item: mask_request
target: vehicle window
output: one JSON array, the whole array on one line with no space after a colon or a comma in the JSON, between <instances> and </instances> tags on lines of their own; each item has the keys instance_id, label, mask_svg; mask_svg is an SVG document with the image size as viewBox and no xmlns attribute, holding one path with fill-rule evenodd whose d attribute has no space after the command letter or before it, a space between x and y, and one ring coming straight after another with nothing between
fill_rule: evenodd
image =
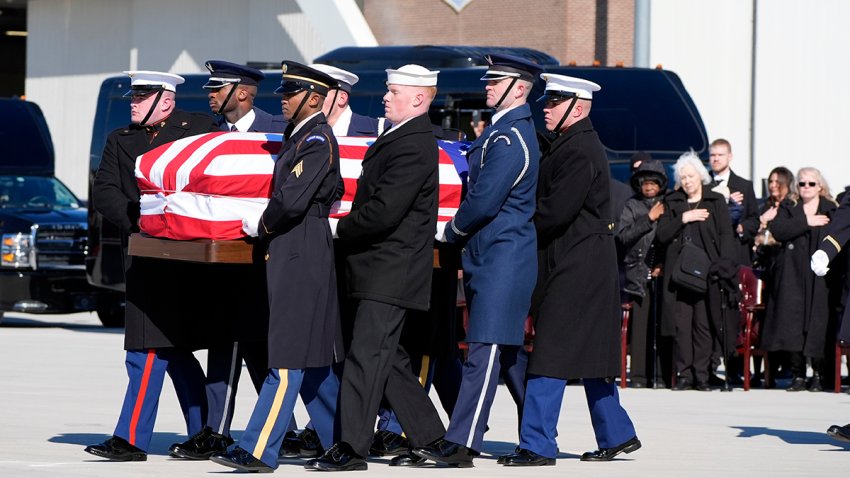
<instances>
[{"instance_id":1,"label":"vehicle window","mask_svg":"<svg viewBox=\"0 0 850 478\"><path fill-rule=\"evenodd\" d=\"M77 199L70 190L55 178L28 176L0 176L0 207L7 208L40 208L63 209L77 209L81 207Z\"/></svg>"}]
</instances>

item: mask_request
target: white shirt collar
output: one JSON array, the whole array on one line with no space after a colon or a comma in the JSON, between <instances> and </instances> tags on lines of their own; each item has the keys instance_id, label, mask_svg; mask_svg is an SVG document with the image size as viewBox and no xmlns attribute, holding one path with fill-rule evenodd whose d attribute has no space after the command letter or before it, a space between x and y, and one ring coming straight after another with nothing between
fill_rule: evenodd
<instances>
[{"instance_id":1,"label":"white shirt collar","mask_svg":"<svg viewBox=\"0 0 850 478\"><path fill-rule=\"evenodd\" d=\"M252 109L235 123L226 122L229 130L235 125L239 132L247 132L253 123L256 117L255 113L253 109Z\"/></svg>"},{"instance_id":2,"label":"white shirt collar","mask_svg":"<svg viewBox=\"0 0 850 478\"><path fill-rule=\"evenodd\" d=\"M352 112L349 106L346 107L337 119L335 123L332 128L334 135L338 137L343 136L347 136L351 121L352 117Z\"/></svg>"},{"instance_id":3,"label":"white shirt collar","mask_svg":"<svg viewBox=\"0 0 850 478\"><path fill-rule=\"evenodd\" d=\"M522 105L516 105L509 108L499 111L492 116L491 121L491 125L495 125L497 121L507 113L512 110Z\"/></svg>"},{"instance_id":4,"label":"white shirt collar","mask_svg":"<svg viewBox=\"0 0 850 478\"><path fill-rule=\"evenodd\" d=\"M718 182L723 181L724 181L728 184L728 180L731 174L731 169L727 169L726 173L721 175L722 174L717 174L714 176L714 180Z\"/></svg>"},{"instance_id":5,"label":"white shirt collar","mask_svg":"<svg viewBox=\"0 0 850 478\"><path fill-rule=\"evenodd\" d=\"M395 124L388 130L383 134L389 134L393 132L405 124L413 119L417 118L419 116L414 116L416 117L409 118L401 122L402 123Z\"/></svg>"},{"instance_id":6,"label":"white shirt collar","mask_svg":"<svg viewBox=\"0 0 850 478\"><path fill-rule=\"evenodd\" d=\"M316 116L322 112L320 111L309 116L297 124L293 130L290 136L290 137L295 135L301 128L308 121Z\"/></svg>"}]
</instances>

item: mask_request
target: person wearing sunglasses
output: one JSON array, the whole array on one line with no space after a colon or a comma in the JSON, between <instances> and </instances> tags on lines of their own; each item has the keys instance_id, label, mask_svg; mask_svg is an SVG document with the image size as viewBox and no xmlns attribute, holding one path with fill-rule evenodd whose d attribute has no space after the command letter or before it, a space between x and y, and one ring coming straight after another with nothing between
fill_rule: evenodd
<instances>
[{"instance_id":1,"label":"person wearing sunglasses","mask_svg":"<svg viewBox=\"0 0 850 478\"><path fill-rule=\"evenodd\" d=\"M823 277L816 276L810 269L810 257L827 237L826 227L837 206L823 177L816 168L801 168L797 175L797 186L800 199L785 199L780 205L775 218L770 222L770 228L776 240L782 243L782 248L775 260L773 271L773 280L770 285L766 319L762 334L762 348L770 352L783 352L788 353L793 377L788 391L822 391L830 375L825 373L825 351L828 345L828 330L835 305L829 292L832 286L841 286L838 274L827 274ZM808 384L806 380L807 360L811 362L814 374Z\"/></svg>"}]
</instances>

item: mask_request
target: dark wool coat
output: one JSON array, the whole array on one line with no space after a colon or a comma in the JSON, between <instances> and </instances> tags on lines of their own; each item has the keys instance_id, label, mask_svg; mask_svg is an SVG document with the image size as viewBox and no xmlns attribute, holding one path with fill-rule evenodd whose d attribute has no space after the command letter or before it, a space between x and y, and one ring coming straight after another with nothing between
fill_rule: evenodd
<instances>
[{"instance_id":1,"label":"dark wool coat","mask_svg":"<svg viewBox=\"0 0 850 478\"><path fill-rule=\"evenodd\" d=\"M465 341L492 344L522 345L524 340L524 327L537 274L536 249L536 233L532 220L535 210L535 198L538 178L539 150L529 105L523 105L504 114L495 124L488 127L470 147L467 155L469 162L469 176L467 194L453 219L446 227L445 236L448 243L463 244L462 258L466 298L469 310L469 324Z\"/></svg>"},{"instance_id":2,"label":"dark wool coat","mask_svg":"<svg viewBox=\"0 0 850 478\"><path fill-rule=\"evenodd\" d=\"M268 243L266 270L269 300L269 323L268 344L270 368L299 369L329 365L342 359L342 340L332 235L328 221L329 209L340 193L337 187L340 180L339 151L335 137L323 114L319 114L304 122L295 134L290 134L295 125L290 124L275 165L272 197L262 216L259 227L260 240Z\"/></svg>"},{"instance_id":3,"label":"dark wool coat","mask_svg":"<svg viewBox=\"0 0 850 478\"><path fill-rule=\"evenodd\" d=\"M734 244L734 253L738 264L746 266L750 266L752 261L752 249L754 242L754 235L747 233L747 223L751 224L753 220L758 224L758 203L754 191L753 183L737 175L731 170L728 182L728 187L731 192L740 192L744 195L743 206L738 223L744 225L744 231L740 236L737 232L737 224L732 224L735 241Z\"/></svg>"},{"instance_id":4,"label":"dark wool coat","mask_svg":"<svg viewBox=\"0 0 850 478\"><path fill-rule=\"evenodd\" d=\"M126 254L128 234L138 231L140 192L134 174L136 157L161 145L186 137L219 130L213 118L207 115L175 110L159 129L151 143L145 128L133 124L116 130L109 135L92 188L92 205L105 219L120 229L124 248L126 285L125 348L129 350L172 346L200 348L210 339L220 340L214 336L228 336L227 332L218 327L220 320L232 319L225 310L210 317L206 304L213 301L201 300L210 296L210 291L203 291L203 278L208 276L209 266L167 260L131 257Z\"/></svg>"},{"instance_id":5,"label":"dark wool coat","mask_svg":"<svg viewBox=\"0 0 850 478\"><path fill-rule=\"evenodd\" d=\"M676 190L665 197L665 212L659 219L656 231L656 240L661 244L666 245L662 286L662 316L661 333L666 336L673 336L675 332L675 304L677 300L677 287L670 280L672 268L676 266L683 244L682 234L685 228L682 219L682 214L692 208L687 202L687 196L682 190ZM724 196L711 191L704 184L698 208L708 210L710 216L704 221L697 223L701 240L711 263L715 263L721 258L733 259L737 257L737 245L734 237ZM721 298L718 283L710 281L707 296L712 327L718 332L721 324ZM726 309L724 331L728 341L734 341L739 314L734 310ZM733 343L726 350L734 350Z\"/></svg>"},{"instance_id":6,"label":"dark wool coat","mask_svg":"<svg viewBox=\"0 0 850 478\"><path fill-rule=\"evenodd\" d=\"M429 309L433 262L433 245L436 228L438 205L438 148L428 116L422 115L412 119L395 130L383 134L368 149L362 162L362 173L358 181L351 212L339 220L337 234L346 258L346 273L349 298L358 300L365 299L417 310Z\"/></svg>"},{"instance_id":7,"label":"dark wool coat","mask_svg":"<svg viewBox=\"0 0 850 478\"><path fill-rule=\"evenodd\" d=\"M770 229L776 239L782 243L782 248L774 262L770 287L770 298L762 331L761 346L764 350L802 352L808 357L823 358L826 346L833 346L833 337L826 338L833 307L829 295L836 272L832 270L824 277L816 277L810 267L811 256L821 245L827 235L827 227L810 227L807 223L802 201L785 200L781 204L776 217L770 224ZM835 202L820 197L817 214L831 216L836 208Z\"/></svg>"},{"instance_id":8,"label":"dark wool coat","mask_svg":"<svg viewBox=\"0 0 850 478\"><path fill-rule=\"evenodd\" d=\"M536 333L533 351L529 360L528 373L563 379L618 376L620 368L620 301L618 289L618 272L609 189L610 175L606 153L589 119L585 118L574 124L551 144L550 148L541 158L536 210L534 221L538 236L538 278L532 301L532 310Z\"/></svg>"}]
</instances>

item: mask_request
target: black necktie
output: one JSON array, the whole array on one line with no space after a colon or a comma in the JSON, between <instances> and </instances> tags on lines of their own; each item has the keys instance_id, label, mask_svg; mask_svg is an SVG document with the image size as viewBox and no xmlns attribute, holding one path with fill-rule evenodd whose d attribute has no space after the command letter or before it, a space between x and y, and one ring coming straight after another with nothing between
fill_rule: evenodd
<instances>
[{"instance_id":1,"label":"black necktie","mask_svg":"<svg viewBox=\"0 0 850 478\"><path fill-rule=\"evenodd\" d=\"M235 124L231 126L230 129L231 132L238 132L238 130L236 126L235 125Z\"/></svg>"}]
</instances>

